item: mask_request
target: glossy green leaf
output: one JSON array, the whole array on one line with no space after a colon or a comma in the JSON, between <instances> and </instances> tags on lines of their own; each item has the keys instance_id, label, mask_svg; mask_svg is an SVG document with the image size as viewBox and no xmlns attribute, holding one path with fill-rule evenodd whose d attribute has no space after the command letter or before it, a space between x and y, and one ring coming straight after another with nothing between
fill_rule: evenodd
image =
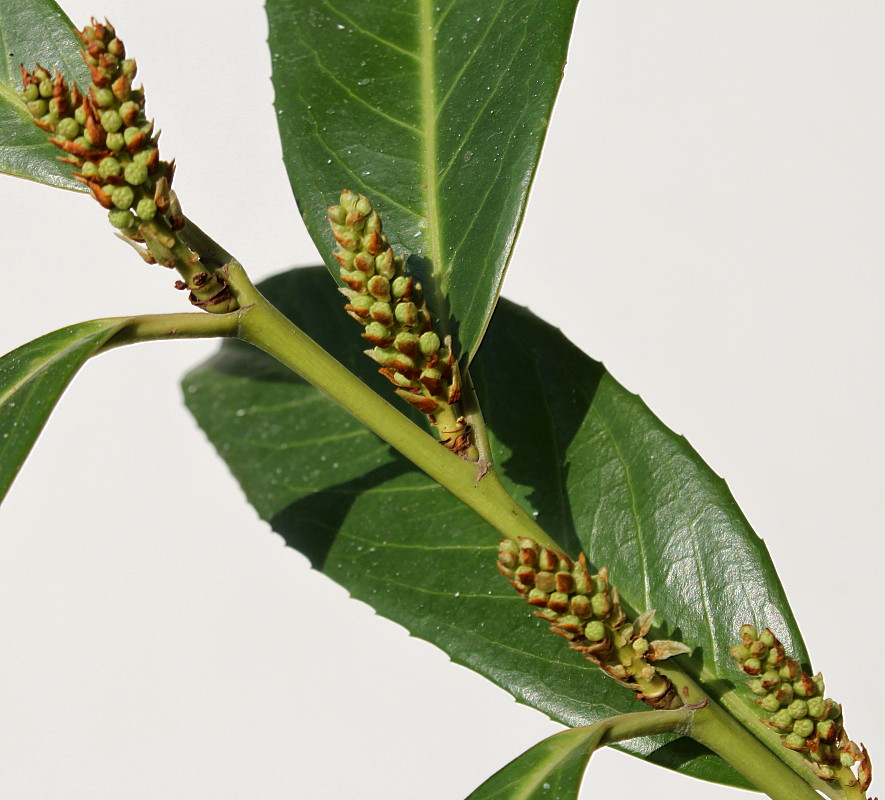
<instances>
[{"instance_id":1,"label":"glossy green leaf","mask_svg":"<svg viewBox=\"0 0 885 800\"><path fill-rule=\"evenodd\" d=\"M57 161L60 151L48 142L46 134L36 127L18 93L21 87L20 64L31 70L37 62L51 72L58 70L84 87L90 84L89 72L79 55L79 43L72 24L58 5L50 0L0 0L0 39L3 49L0 65L0 172L68 189L83 191L84 187L72 178L70 167Z\"/></svg>"},{"instance_id":2,"label":"glossy green leaf","mask_svg":"<svg viewBox=\"0 0 885 800\"><path fill-rule=\"evenodd\" d=\"M313 388L264 355L241 343L231 343L186 379L186 401L262 516L313 564L362 600L542 711L573 728L616 714L645 708L552 635L495 571L496 532ZM726 652L743 620L771 626L792 652L804 657L801 639L763 543L755 536L723 483L682 438L667 429L638 398L621 387L602 366L579 351L556 330L526 310L502 300L471 370L486 416L497 466L506 485L547 531L573 552L582 545L595 565L608 565L624 600L635 610L658 608L656 636L681 639L694 649L687 666L706 680L740 680ZM341 312L339 298L323 272L316 268L281 275L265 283L264 292L336 357L384 394L391 389L355 343L354 323ZM631 741L625 748L654 762L711 780L747 785L719 759L686 739L657 738Z\"/></svg>"},{"instance_id":3,"label":"glossy green leaf","mask_svg":"<svg viewBox=\"0 0 885 800\"><path fill-rule=\"evenodd\" d=\"M462 353L473 355L491 315L521 219L561 75L577 0L447 0L443 3L421 0L372 3L359 0L267 0L276 102L285 163L304 220L333 275L338 276L325 210L344 187L366 194L380 211L388 236L397 250L414 256L410 267L420 275L435 314L450 318Z\"/></svg>"},{"instance_id":4,"label":"glossy green leaf","mask_svg":"<svg viewBox=\"0 0 885 800\"><path fill-rule=\"evenodd\" d=\"M97 353L108 340L125 324L125 320L96 320L75 325L53 332L22 346L0 358L0 500L4 497L60 396L74 375L89 357Z\"/></svg>"},{"instance_id":5,"label":"glossy green leaf","mask_svg":"<svg viewBox=\"0 0 885 800\"><path fill-rule=\"evenodd\" d=\"M512 761L488 779L469 796L466 800L569 800L577 797L590 756L600 745L605 729L601 724L563 731L543 740Z\"/></svg>"}]
</instances>

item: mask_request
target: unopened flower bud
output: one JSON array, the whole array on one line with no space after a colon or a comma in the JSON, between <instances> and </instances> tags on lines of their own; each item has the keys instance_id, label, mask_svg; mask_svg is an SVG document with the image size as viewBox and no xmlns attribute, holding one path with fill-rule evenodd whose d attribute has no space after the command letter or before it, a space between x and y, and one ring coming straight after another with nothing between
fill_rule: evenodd
<instances>
[{"instance_id":1,"label":"unopened flower bud","mask_svg":"<svg viewBox=\"0 0 885 800\"><path fill-rule=\"evenodd\" d=\"M124 177L127 182L134 186L140 185L146 181L148 177L148 171L146 166L133 161L126 165L124 172Z\"/></svg>"},{"instance_id":2,"label":"unopened flower bud","mask_svg":"<svg viewBox=\"0 0 885 800\"><path fill-rule=\"evenodd\" d=\"M156 215L157 209L156 205L152 199L146 197L139 200L136 209L136 214L138 218L144 221L150 221Z\"/></svg>"},{"instance_id":3,"label":"unopened flower bud","mask_svg":"<svg viewBox=\"0 0 885 800\"><path fill-rule=\"evenodd\" d=\"M787 708L788 711L794 719L798 720L808 716L808 704L803 700L797 698L790 703Z\"/></svg>"},{"instance_id":4,"label":"unopened flower bud","mask_svg":"<svg viewBox=\"0 0 885 800\"><path fill-rule=\"evenodd\" d=\"M131 205L134 199L134 193L130 186L116 186L111 193L111 198L114 205L119 209L128 209Z\"/></svg>"},{"instance_id":5,"label":"unopened flower bud","mask_svg":"<svg viewBox=\"0 0 885 800\"><path fill-rule=\"evenodd\" d=\"M381 275L376 275L369 279L367 286L368 290L377 300L390 301L391 298L389 281Z\"/></svg>"},{"instance_id":6,"label":"unopened flower bud","mask_svg":"<svg viewBox=\"0 0 885 800\"><path fill-rule=\"evenodd\" d=\"M391 326L394 321L393 313L389 303L381 301L375 301L370 308L370 316L374 321L378 322L387 327Z\"/></svg>"},{"instance_id":7,"label":"unopened flower bud","mask_svg":"<svg viewBox=\"0 0 885 800\"><path fill-rule=\"evenodd\" d=\"M102 112L100 116L101 124L107 133L117 133L123 125L123 121L119 113L113 109L109 109Z\"/></svg>"},{"instance_id":8,"label":"unopened flower bud","mask_svg":"<svg viewBox=\"0 0 885 800\"><path fill-rule=\"evenodd\" d=\"M782 731L788 731L792 730L794 722L793 718L786 709L780 709L770 717L769 722L772 726Z\"/></svg>"},{"instance_id":9,"label":"unopened flower bud","mask_svg":"<svg viewBox=\"0 0 885 800\"><path fill-rule=\"evenodd\" d=\"M594 616L598 619L606 619L612 611L612 604L607 594L594 594L590 599Z\"/></svg>"},{"instance_id":10,"label":"unopened flower bud","mask_svg":"<svg viewBox=\"0 0 885 800\"><path fill-rule=\"evenodd\" d=\"M749 647L752 642L758 639L758 632L755 626L749 624L745 624L740 629L739 634L744 644Z\"/></svg>"},{"instance_id":11,"label":"unopened flower bud","mask_svg":"<svg viewBox=\"0 0 885 800\"><path fill-rule=\"evenodd\" d=\"M501 564L509 569L514 569L519 564L519 546L513 541L509 539L504 539L499 542L498 551L498 560Z\"/></svg>"},{"instance_id":12,"label":"unopened flower bud","mask_svg":"<svg viewBox=\"0 0 885 800\"><path fill-rule=\"evenodd\" d=\"M796 720L794 724L794 732L804 738L810 737L813 733L815 728L815 723L807 717Z\"/></svg>"},{"instance_id":13,"label":"unopened flower bud","mask_svg":"<svg viewBox=\"0 0 885 800\"><path fill-rule=\"evenodd\" d=\"M57 135L69 140L74 140L79 136L80 130L80 126L73 117L67 117L60 120L56 128Z\"/></svg>"},{"instance_id":14,"label":"unopened flower bud","mask_svg":"<svg viewBox=\"0 0 885 800\"><path fill-rule=\"evenodd\" d=\"M760 707L769 713L775 713L780 709L781 705L777 698L776 694L772 693L766 695L759 703Z\"/></svg>"},{"instance_id":15,"label":"unopened flower bud","mask_svg":"<svg viewBox=\"0 0 885 800\"><path fill-rule=\"evenodd\" d=\"M114 157L110 156L101 160L98 165L98 169L99 175L102 179L106 179L120 175L123 169L121 163Z\"/></svg>"},{"instance_id":16,"label":"unopened flower bud","mask_svg":"<svg viewBox=\"0 0 885 800\"><path fill-rule=\"evenodd\" d=\"M572 596L570 603L570 609L571 613L580 618L585 618L592 616L592 607L589 598L584 595L579 594Z\"/></svg>"},{"instance_id":17,"label":"unopened flower bud","mask_svg":"<svg viewBox=\"0 0 885 800\"><path fill-rule=\"evenodd\" d=\"M794 732L792 732L785 736L783 740L784 746L791 750L798 751L804 750L807 746L805 737Z\"/></svg>"},{"instance_id":18,"label":"unopened flower bud","mask_svg":"<svg viewBox=\"0 0 885 800\"><path fill-rule=\"evenodd\" d=\"M426 356L437 352L441 345L439 337L434 331L427 331L420 336L419 343L419 347L422 353Z\"/></svg>"},{"instance_id":19,"label":"unopened flower bud","mask_svg":"<svg viewBox=\"0 0 885 800\"><path fill-rule=\"evenodd\" d=\"M104 88L99 88L94 91L94 100L97 106L101 108L107 108L113 105L115 99L112 90L106 87Z\"/></svg>"},{"instance_id":20,"label":"unopened flower bud","mask_svg":"<svg viewBox=\"0 0 885 800\"><path fill-rule=\"evenodd\" d=\"M747 660L750 656L749 648L742 644L735 644L728 650L733 659L740 664Z\"/></svg>"},{"instance_id":21,"label":"unopened flower bud","mask_svg":"<svg viewBox=\"0 0 885 800\"><path fill-rule=\"evenodd\" d=\"M113 210L109 212L108 216L110 224L116 228L125 230L134 227L135 223L135 219L130 210Z\"/></svg>"},{"instance_id":22,"label":"unopened flower bud","mask_svg":"<svg viewBox=\"0 0 885 800\"><path fill-rule=\"evenodd\" d=\"M746 674L753 675L759 675L762 670L761 662L756 658L751 657L744 662L741 668Z\"/></svg>"},{"instance_id":23,"label":"unopened flower bud","mask_svg":"<svg viewBox=\"0 0 885 800\"><path fill-rule=\"evenodd\" d=\"M411 302L400 302L395 308L396 319L403 325L407 327L415 327L418 323L418 310L416 305Z\"/></svg>"},{"instance_id":24,"label":"unopened flower bud","mask_svg":"<svg viewBox=\"0 0 885 800\"><path fill-rule=\"evenodd\" d=\"M535 581L536 587L549 594L555 591L556 586L555 581L555 577L553 573L548 571L540 571L536 574Z\"/></svg>"},{"instance_id":25,"label":"unopened flower bud","mask_svg":"<svg viewBox=\"0 0 885 800\"><path fill-rule=\"evenodd\" d=\"M590 642L597 642L603 640L606 635L606 629L604 623L597 620L592 620L585 625L584 635Z\"/></svg>"},{"instance_id":26,"label":"unopened flower bud","mask_svg":"<svg viewBox=\"0 0 885 800\"><path fill-rule=\"evenodd\" d=\"M125 142L122 134L118 132L113 133L109 133L106 138L106 147L116 153L123 149Z\"/></svg>"}]
</instances>

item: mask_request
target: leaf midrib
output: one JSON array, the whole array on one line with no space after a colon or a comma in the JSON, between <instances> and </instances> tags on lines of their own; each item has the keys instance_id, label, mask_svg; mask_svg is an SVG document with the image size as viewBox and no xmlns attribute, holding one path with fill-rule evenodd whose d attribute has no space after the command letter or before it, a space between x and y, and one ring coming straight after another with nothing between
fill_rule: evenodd
<instances>
[{"instance_id":1,"label":"leaf midrib","mask_svg":"<svg viewBox=\"0 0 885 800\"><path fill-rule=\"evenodd\" d=\"M434 44L436 32L433 17L433 7L430 0L419 0L419 46L421 117L423 132L422 163L423 182L427 190L427 200L425 205L428 243L437 304L437 314L442 310L439 303L445 290L441 256L441 228L438 197L437 148L437 136L436 69Z\"/></svg>"}]
</instances>

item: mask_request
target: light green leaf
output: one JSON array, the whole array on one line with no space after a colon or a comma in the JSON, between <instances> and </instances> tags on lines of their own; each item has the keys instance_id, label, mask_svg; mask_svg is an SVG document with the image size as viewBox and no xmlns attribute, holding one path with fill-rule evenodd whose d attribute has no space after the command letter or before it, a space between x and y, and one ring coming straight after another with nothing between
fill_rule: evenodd
<instances>
[{"instance_id":1,"label":"light green leaf","mask_svg":"<svg viewBox=\"0 0 885 800\"><path fill-rule=\"evenodd\" d=\"M0 172L72 190L85 191L84 187L71 177L71 167L58 161L60 151L48 142L46 134L36 127L18 93L21 87L20 63L30 70L38 63L51 72L58 70L84 88L90 84L89 72L79 54L79 43L72 24L60 7L51 0L0 0L0 40L3 50L0 60Z\"/></svg>"},{"instance_id":2,"label":"light green leaf","mask_svg":"<svg viewBox=\"0 0 885 800\"><path fill-rule=\"evenodd\" d=\"M89 357L97 353L108 340L127 322L123 320L99 320L78 324L53 332L22 346L0 358L0 501L4 497L60 396L74 375Z\"/></svg>"},{"instance_id":3,"label":"light green leaf","mask_svg":"<svg viewBox=\"0 0 885 800\"><path fill-rule=\"evenodd\" d=\"M443 3L421 0L372 3L361 0L267 0L276 103L285 161L293 190L310 233L334 276L339 274L325 212L344 187L366 194L380 213L396 251L412 255L410 266L421 278L434 315L451 320L461 353L472 356L480 341L496 301L522 216L555 96L561 79L577 0L447 0Z\"/></svg>"},{"instance_id":4,"label":"light green leaf","mask_svg":"<svg viewBox=\"0 0 885 800\"><path fill-rule=\"evenodd\" d=\"M602 724L563 731L540 742L498 771L472 793L466 800L569 800L577 797L588 761L593 752L598 749L606 728Z\"/></svg>"}]
</instances>

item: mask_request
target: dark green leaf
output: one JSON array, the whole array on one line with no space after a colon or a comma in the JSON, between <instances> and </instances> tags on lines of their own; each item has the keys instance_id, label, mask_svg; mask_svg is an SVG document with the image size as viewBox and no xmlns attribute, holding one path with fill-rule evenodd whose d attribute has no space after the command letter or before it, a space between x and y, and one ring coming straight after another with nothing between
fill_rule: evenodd
<instances>
[{"instance_id":1,"label":"dark green leaf","mask_svg":"<svg viewBox=\"0 0 885 800\"><path fill-rule=\"evenodd\" d=\"M60 396L74 375L88 358L93 355L125 324L125 320L98 320L71 326L51 333L22 346L0 358L0 500L4 497Z\"/></svg>"},{"instance_id":2,"label":"dark green leaf","mask_svg":"<svg viewBox=\"0 0 885 800\"><path fill-rule=\"evenodd\" d=\"M60 151L48 142L46 134L36 127L18 93L21 87L20 64L31 70L38 62L50 72L58 70L84 88L90 84L89 72L79 55L79 43L72 24L58 5L50 0L0 0L0 39L3 49L0 65L0 172L64 188L83 191L84 187L72 178L70 167L57 161Z\"/></svg>"},{"instance_id":3,"label":"dark green leaf","mask_svg":"<svg viewBox=\"0 0 885 800\"><path fill-rule=\"evenodd\" d=\"M404 460L332 402L267 357L240 343L231 343L186 379L188 404L264 519L318 568L378 610L554 718L574 728L644 706L552 636L494 570L495 531ZM604 368L526 310L502 300L472 368L502 480L548 531L572 552L582 545L596 565L608 565L623 598L636 610L657 607L657 635L681 639L694 649L688 666L706 681L739 679L726 653L742 621L769 624L793 652L804 658L804 648L763 542L754 535L723 483L682 438L669 431L636 396L619 386ZM384 394L390 387L352 342L354 333L326 276L316 267L279 276L265 283L264 292L336 357ZM719 759L686 739L657 738L632 741L626 748L660 764L711 780L747 785Z\"/></svg>"},{"instance_id":4,"label":"dark green leaf","mask_svg":"<svg viewBox=\"0 0 885 800\"><path fill-rule=\"evenodd\" d=\"M601 725L595 725L564 731L543 740L498 771L472 793L466 800L567 800L577 797L589 758L598 747L605 730Z\"/></svg>"},{"instance_id":5,"label":"dark green leaf","mask_svg":"<svg viewBox=\"0 0 885 800\"><path fill-rule=\"evenodd\" d=\"M285 162L305 223L334 276L339 275L324 209L344 187L367 194L381 213L389 239L398 251L416 256L409 264L421 276L436 314L451 317L461 352L473 355L491 315L520 222L556 91L560 82L577 0L451 0L438 4L423 0L370 3L363 0L267 0L276 102ZM437 292L446 294L447 315Z\"/></svg>"}]
</instances>

